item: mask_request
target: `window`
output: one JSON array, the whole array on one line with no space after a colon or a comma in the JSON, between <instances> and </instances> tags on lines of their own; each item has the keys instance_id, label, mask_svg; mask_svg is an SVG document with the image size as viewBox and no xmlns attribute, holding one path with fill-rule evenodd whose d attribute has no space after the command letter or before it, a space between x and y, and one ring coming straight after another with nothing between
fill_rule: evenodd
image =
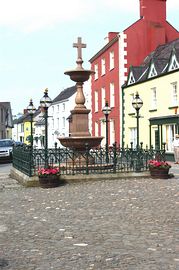
<instances>
[{"instance_id":1,"label":"window","mask_svg":"<svg viewBox=\"0 0 179 270\"><path fill-rule=\"evenodd\" d=\"M59 105L57 105L57 112L59 112Z\"/></svg>"},{"instance_id":2,"label":"window","mask_svg":"<svg viewBox=\"0 0 179 270\"><path fill-rule=\"evenodd\" d=\"M175 55L173 55L172 58L171 63L169 67L169 71L175 70L175 69L179 68L179 64L177 60Z\"/></svg>"},{"instance_id":3,"label":"window","mask_svg":"<svg viewBox=\"0 0 179 270\"><path fill-rule=\"evenodd\" d=\"M62 106L63 108L63 112L65 112L65 104L64 102Z\"/></svg>"},{"instance_id":4,"label":"window","mask_svg":"<svg viewBox=\"0 0 179 270\"><path fill-rule=\"evenodd\" d=\"M94 77L96 81L98 78L98 64L95 64L94 67L95 74Z\"/></svg>"},{"instance_id":5,"label":"window","mask_svg":"<svg viewBox=\"0 0 179 270\"><path fill-rule=\"evenodd\" d=\"M95 104L94 102L95 106L95 112L98 112L98 91L95 91Z\"/></svg>"},{"instance_id":6,"label":"window","mask_svg":"<svg viewBox=\"0 0 179 270\"><path fill-rule=\"evenodd\" d=\"M110 54L110 70L114 68L114 51L111 51Z\"/></svg>"},{"instance_id":7,"label":"window","mask_svg":"<svg viewBox=\"0 0 179 270\"><path fill-rule=\"evenodd\" d=\"M98 127L98 122L95 122L95 136L99 136Z\"/></svg>"},{"instance_id":8,"label":"window","mask_svg":"<svg viewBox=\"0 0 179 270\"><path fill-rule=\"evenodd\" d=\"M178 106L178 99L177 95L178 97L177 92L177 82L173 82L172 84L171 82L172 90L172 106Z\"/></svg>"},{"instance_id":9,"label":"window","mask_svg":"<svg viewBox=\"0 0 179 270\"><path fill-rule=\"evenodd\" d=\"M24 132L24 124L21 124L20 130L22 130L19 132Z\"/></svg>"},{"instance_id":10,"label":"window","mask_svg":"<svg viewBox=\"0 0 179 270\"><path fill-rule=\"evenodd\" d=\"M157 76L157 74L154 64L152 64L149 72L148 78L150 78L156 76Z\"/></svg>"},{"instance_id":11,"label":"window","mask_svg":"<svg viewBox=\"0 0 179 270\"><path fill-rule=\"evenodd\" d=\"M114 107L115 105L115 98L114 87L114 83L110 83L110 107Z\"/></svg>"},{"instance_id":12,"label":"window","mask_svg":"<svg viewBox=\"0 0 179 270\"><path fill-rule=\"evenodd\" d=\"M175 135L175 134L179 133L177 131L177 126L174 124L169 124L171 125L166 125L166 134L164 134L165 136L165 138L162 138L165 140L166 144L166 150L169 151L173 151L173 147L172 145Z\"/></svg>"},{"instance_id":13,"label":"window","mask_svg":"<svg viewBox=\"0 0 179 270\"><path fill-rule=\"evenodd\" d=\"M54 119L52 117L52 129L54 129Z\"/></svg>"},{"instance_id":14,"label":"window","mask_svg":"<svg viewBox=\"0 0 179 270\"><path fill-rule=\"evenodd\" d=\"M65 128L65 117L63 117L62 121L63 119L63 128Z\"/></svg>"},{"instance_id":15,"label":"window","mask_svg":"<svg viewBox=\"0 0 179 270\"><path fill-rule=\"evenodd\" d=\"M105 138L102 139L101 146L104 147L106 143L106 124L105 119L102 119L101 124L101 126L100 135Z\"/></svg>"},{"instance_id":16,"label":"window","mask_svg":"<svg viewBox=\"0 0 179 270\"><path fill-rule=\"evenodd\" d=\"M110 145L112 146L115 141L115 129L114 120L112 119L110 119Z\"/></svg>"},{"instance_id":17,"label":"window","mask_svg":"<svg viewBox=\"0 0 179 270\"><path fill-rule=\"evenodd\" d=\"M134 144L133 145L133 148L135 148L137 144L137 128L130 128L130 143Z\"/></svg>"},{"instance_id":18,"label":"window","mask_svg":"<svg viewBox=\"0 0 179 270\"><path fill-rule=\"evenodd\" d=\"M135 83L135 79L133 73L134 72L130 72L128 83L128 85L133 84Z\"/></svg>"},{"instance_id":19,"label":"window","mask_svg":"<svg viewBox=\"0 0 179 270\"><path fill-rule=\"evenodd\" d=\"M102 109L101 107L102 110L105 105L105 88L102 88L101 91L101 105Z\"/></svg>"},{"instance_id":20,"label":"window","mask_svg":"<svg viewBox=\"0 0 179 270\"><path fill-rule=\"evenodd\" d=\"M105 59L104 57L101 61L101 75L104 75L105 73Z\"/></svg>"},{"instance_id":21,"label":"window","mask_svg":"<svg viewBox=\"0 0 179 270\"><path fill-rule=\"evenodd\" d=\"M152 87L154 88L151 88L151 110L156 110L157 108L157 102L156 91L156 87Z\"/></svg>"},{"instance_id":22,"label":"window","mask_svg":"<svg viewBox=\"0 0 179 270\"><path fill-rule=\"evenodd\" d=\"M57 118L57 129L59 129L59 118Z\"/></svg>"},{"instance_id":23,"label":"window","mask_svg":"<svg viewBox=\"0 0 179 270\"><path fill-rule=\"evenodd\" d=\"M131 94L130 95L130 113L135 113L136 112L133 106L132 105L133 100L135 96L135 94L133 93Z\"/></svg>"}]
</instances>

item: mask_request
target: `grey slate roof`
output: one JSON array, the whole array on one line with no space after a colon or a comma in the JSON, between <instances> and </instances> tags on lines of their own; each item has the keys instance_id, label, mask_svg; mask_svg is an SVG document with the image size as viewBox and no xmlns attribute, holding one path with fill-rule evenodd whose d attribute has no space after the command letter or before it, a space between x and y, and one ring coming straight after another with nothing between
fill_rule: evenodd
<instances>
[{"instance_id":1,"label":"grey slate roof","mask_svg":"<svg viewBox=\"0 0 179 270\"><path fill-rule=\"evenodd\" d=\"M34 125L39 126L45 126L45 118L43 117L37 121Z\"/></svg>"},{"instance_id":2,"label":"grey slate roof","mask_svg":"<svg viewBox=\"0 0 179 270\"><path fill-rule=\"evenodd\" d=\"M72 96L76 91L76 85L65 89L61 92L60 93L53 101L53 103L54 103L65 100Z\"/></svg>"},{"instance_id":3,"label":"grey slate roof","mask_svg":"<svg viewBox=\"0 0 179 270\"><path fill-rule=\"evenodd\" d=\"M25 113L27 114L24 114L20 117L16 119L13 120L13 124L17 124L22 123L25 121L30 121L30 117L29 113ZM38 111L37 109L33 116L35 117L36 116L39 114L41 114L39 113L41 112L39 108Z\"/></svg>"},{"instance_id":4,"label":"grey slate roof","mask_svg":"<svg viewBox=\"0 0 179 270\"><path fill-rule=\"evenodd\" d=\"M172 54L174 53L176 56L178 63L179 61L179 38L175 40L170 42L166 44L160 45L156 48L156 50L152 52L144 59L143 63L139 66L132 66L130 69L133 73L135 80L135 82L139 82L144 81L146 80L152 63L154 64L157 74L158 75L164 74L168 72L168 68Z\"/></svg>"}]
</instances>

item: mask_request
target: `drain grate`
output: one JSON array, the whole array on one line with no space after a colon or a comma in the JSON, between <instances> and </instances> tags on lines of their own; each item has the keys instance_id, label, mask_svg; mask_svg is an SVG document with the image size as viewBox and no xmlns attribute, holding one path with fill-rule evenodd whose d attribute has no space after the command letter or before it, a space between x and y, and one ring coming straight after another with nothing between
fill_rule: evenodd
<instances>
[{"instance_id":1,"label":"drain grate","mask_svg":"<svg viewBox=\"0 0 179 270\"><path fill-rule=\"evenodd\" d=\"M0 269L2 269L4 267L8 266L8 262L4 259L1 259L0 257Z\"/></svg>"}]
</instances>

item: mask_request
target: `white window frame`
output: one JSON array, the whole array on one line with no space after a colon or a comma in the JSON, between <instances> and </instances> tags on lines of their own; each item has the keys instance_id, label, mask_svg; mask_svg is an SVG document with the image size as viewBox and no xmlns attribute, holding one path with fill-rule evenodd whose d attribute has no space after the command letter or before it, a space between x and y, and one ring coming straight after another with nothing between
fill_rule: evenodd
<instances>
[{"instance_id":1,"label":"white window frame","mask_svg":"<svg viewBox=\"0 0 179 270\"><path fill-rule=\"evenodd\" d=\"M98 72L99 74L98 65L99 64L95 64L94 67L95 74L94 75L94 79L97 80L99 76Z\"/></svg>"},{"instance_id":2,"label":"white window frame","mask_svg":"<svg viewBox=\"0 0 179 270\"><path fill-rule=\"evenodd\" d=\"M157 108L157 94L156 87L152 87L151 90L151 110L156 110Z\"/></svg>"},{"instance_id":3,"label":"white window frame","mask_svg":"<svg viewBox=\"0 0 179 270\"><path fill-rule=\"evenodd\" d=\"M62 120L63 126L61 127L65 128L65 121L66 123L65 117L62 117Z\"/></svg>"},{"instance_id":4,"label":"white window frame","mask_svg":"<svg viewBox=\"0 0 179 270\"><path fill-rule=\"evenodd\" d=\"M115 105L115 89L113 81L111 84L110 82L110 106L112 109Z\"/></svg>"},{"instance_id":5,"label":"white window frame","mask_svg":"<svg viewBox=\"0 0 179 270\"><path fill-rule=\"evenodd\" d=\"M106 94L105 89L103 86L101 89L101 108L102 110L105 105Z\"/></svg>"},{"instance_id":6,"label":"white window frame","mask_svg":"<svg viewBox=\"0 0 179 270\"><path fill-rule=\"evenodd\" d=\"M157 72L155 68L155 66L156 65L152 64L149 72L148 78L154 77L157 76Z\"/></svg>"},{"instance_id":7,"label":"white window frame","mask_svg":"<svg viewBox=\"0 0 179 270\"><path fill-rule=\"evenodd\" d=\"M106 70L104 69L106 69L106 65L105 58L102 58L101 61L101 74L102 76L105 75Z\"/></svg>"},{"instance_id":8,"label":"white window frame","mask_svg":"<svg viewBox=\"0 0 179 270\"><path fill-rule=\"evenodd\" d=\"M106 143L106 127L105 118L103 118L102 120L101 118L100 132L100 134L103 138L101 144L102 147L104 147Z\"/></svg>"},{"instance_id":9,"label":"white window frame","mask_svg":"<svg viewBox=\"0 0 179 270\"><path fill-rule=\"evenodd\" d=\"M133 100L135 96L134 92L133 94L132 92L130 95L130 113L136 113L136 111L134 107L132 105Z\"/></svg>"},{"instance_id":10,"label":"white window frame","mask_svg":"<svg viewBox=\"0 0 179 270\"><path fill-rule=\"evenodd\" d=\"M99 127L98 122L95 122L95 136L99 136Z\"/></svg>"},{"instance_id":11,"label":"white window frame","mask_svg":"<svg viewBox=\"0 0 179 270\"><path fill-rule=\"evenodd\" d=\"M132 141L133 145L133 148L135 148L137 144L137 129L135 126L134 128L130 128L130 144Z\"/></svg>"},{"instance_id":12,"label":"white window frame","mask_svg":"<svg viewBox=\"0 0 179 270\"><path fill-rule=\"evenodd\" d=\"M110 70L114 69L114 51L111 51L110 54Z\"/></svg>"},{"instance_id":13,"label":"white window frame","mask_svg":"<svg viewBox=\"0 0 179 270\"><path fill-rule=\"evenodd\" d=\"M110 145L112 146L114 144L115 140L115 124L114 119L110 119Z\"/></svg>"},{"instance_id":14,"label":"white window frame","mask_svg":"<svg viewBox=\"0 0 179 270\"><path fill-rule=\"evenodd\" d=\"M61 119L57 118L57 127L58 131L60 127L60 120Z\"/></svg>"},{"instance_id":15,"label":"white window frame","mask_svg":"<svg viewBox=\"0 0 179 270\"><path fill-rule=\"evenodd\" d=\"M178 91L177 82L173 82L171 83L172 91L172 106L178 106Z\"/></svg>"},{"instance_id":16,"label":"white window frame","mask_svg":"<svg viewBox=\"0 0 179 270\"><path fill-rule=\"evenodd\" d=\"M94 99L95 108L94 108L96 113L97 111L98 113L98 92L99 91L95 90L95 99L94 97L95 101Z\"/></svg>"},{"instance_id":17,"label":"white window frame","mask_svg":"<svg viewBox=\"0 0 179 270\"><path fill-rule=\"evenodd\" d=\"M130 85L135 83L135 79L133 73L134 72L130 72L129 76L128 85Z\"/></svg>"},{"instance_id":18,"label":"white window frame","mask_svg":"<svg viewBox=\"0 0 179 270\"><path fill-rule=\"evenodd\" d=\"M175 70L179 68L179 64L177 60L175 55L173 55L172 58L171 63L169 67L169 71Z\"/></svg>"},{"instance_id":19,"label":"white window frame","mask_svg":"<svg viewBox=\"0 0 179 270\"><path fill-rule=\"evenodd\" d=\"M173 141L175 137L175 134L177 134L177 126L174 124L168 124L164 127L166 127L166 131L165 138L164 137L166 144L166 151L170 151L169 152L173 151Z\"/></svg>"}]
</instances>

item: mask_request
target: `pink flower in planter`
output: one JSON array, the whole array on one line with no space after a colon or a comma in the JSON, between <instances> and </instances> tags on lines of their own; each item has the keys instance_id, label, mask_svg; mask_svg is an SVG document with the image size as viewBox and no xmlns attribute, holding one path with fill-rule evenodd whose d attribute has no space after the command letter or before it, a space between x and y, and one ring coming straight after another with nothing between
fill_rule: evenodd
<instances>
[{"instance_id":1,"label":"pink flower in planter","mask_svg":"<svg viewBox=\"0 0 179 270\"><path fill-rule=\"evenodd\" d=\"M58 175L60 170L59 171L59 167L51 167L47 168L41 168L38 170L38 174L39 176L54 175Z\"/></svg>"},{"instance_id":2,"label":"pink flower in planter","mask_svg":"<svg viewBox=\"0 0 179 270\"><path fill-rule=\"evenodd\" d=\"M163 169L167 169L171 168L171 166L168 162L164 161L153 160L149 160L148 164L149 168L150 170L150 168Z\"/></svg>"}]
</instances>

